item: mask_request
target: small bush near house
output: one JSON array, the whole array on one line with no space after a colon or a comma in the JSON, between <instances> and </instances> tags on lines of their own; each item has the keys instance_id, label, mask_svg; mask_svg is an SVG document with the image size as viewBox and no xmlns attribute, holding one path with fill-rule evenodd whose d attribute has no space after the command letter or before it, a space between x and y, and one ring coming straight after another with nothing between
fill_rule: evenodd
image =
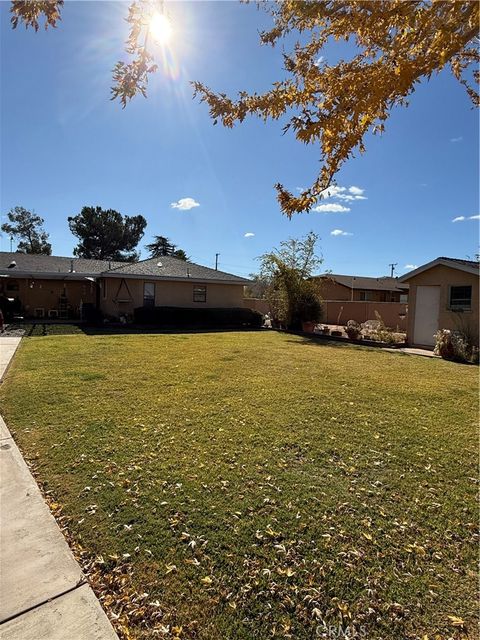
<instances>
[{"instance_id":1,"label":"small bush near house","mask_svg":"<svg viewBox=\"0 0 480 640\"><path fill-rule=\"evenodd\" d=\"M263 316L259 312L244 308L191 308L169 307L139 307L134 310L134 322L140 324L153 324L159 327L172 328L180 327L185 328L260 328L263 323Z\"/></svg>"},{"instance_id":2,"label":"small bush near house","mask_svg":"<svg viewBox=\"0 0 480 640\"><path fill-rule=\"evenodd\" d=\"M321 320L323 311L321 303L316 290L307 288L307 290L302 292L299 296L297 303L297 308L298 314L302 322L313 322L317 323Z\"/></svg>"},{"instance_id":3,"label":"small bush near house","mask_svg":"<svg viewBox=\"0 0 480 640\"><path fill-rule=\"evenodd\" d=\"M453 331L446 329L438 330L435 335L436 345L435 343L434 353L441 356L444 360L450 360L460 362L470 362L478 364L479 358L479 352L478 347L472 345L470 341L466 335L459 331Z\"/></svg>"},{"instance_id":4,"label":"small bush near house","mask_svg":"<svg viewBox=\"0 0 480 640\"><path fill-rule=\"evenodd\" d=\"M353 340L357 340L360 339L361 335L361 328L359 324L359 323L354 320L350 320L347 323L346 327L345 325L345 331L348 337Z\"/></svg>"}]
</instances>

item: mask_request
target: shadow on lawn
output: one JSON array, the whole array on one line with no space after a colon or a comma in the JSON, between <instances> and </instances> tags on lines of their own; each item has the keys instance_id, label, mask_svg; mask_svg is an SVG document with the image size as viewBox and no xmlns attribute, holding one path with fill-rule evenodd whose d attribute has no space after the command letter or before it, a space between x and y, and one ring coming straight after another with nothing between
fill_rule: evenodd
<instances>
[{"instance_id":1,"label":"shadow on lawn","mask_svg":"<svg viewBox=\"0 0 480 640\"><path fill-rule=\"evenodd\" d=\"M82 323L56 323L34 322L35 323L10 324L4 335L16 335L28 337L37 337L67 335L84 335L91 336L114 335L130 335L177 334L222 333L243 331L248 332L255 332L266 331L263 329L252 328L244 327L227 327L215 329L204 327L170 327L172 328L165 327L161 328L147 325L125 325L121 324L95 325L90 325Z\"/></svg>"},{"instance_id":2,"label":"shadow on lawn","mask_svg":"<svg viewBox=\"0 0 480 640\"><path fill-rule=\"evenodd\" d=\"M345 338L338 338L316 334L308 334L301 332L293 332L283 331L283 333L296 336L302 340L296 340L288 339L287 342L298 345L309 345L338 348L348 348L358 350L370 349L372 350L388 348L396 350L406 345L402 344L392 345L380 342L372 341L356 341ZM400 349L398 352L405 355Z\"/></svg>"}]
</instances>

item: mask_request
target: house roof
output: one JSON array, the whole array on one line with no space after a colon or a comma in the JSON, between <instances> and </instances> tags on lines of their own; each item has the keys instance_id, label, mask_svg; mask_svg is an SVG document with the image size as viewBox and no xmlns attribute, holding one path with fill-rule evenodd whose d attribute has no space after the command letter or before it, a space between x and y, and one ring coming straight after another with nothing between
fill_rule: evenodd
<instances>
[{"instance_id":1,"label":"house roof","mask_svg":"<svg viewBox=\"0 0 480 640\"><path fill-rule=\"evenodd\" d=\"M125 263L109 272L108 275L112 276L152 278L157 278L179 280L187 279L192 280L212 281L229 283L248 284L249 280L224 272L193 263L182 260L169 256L160 256L162 257L148 259L134 263Z\"/></svg>"},{"instance_id":2,"label":"house roof","mask_svg":"<svg viewBox=\"0 0 480 640\"><path fill-rule=\"evenodd\" d=\"M474 261L447 257L439 257L434 260L421 266L414 270L404 275L399 279L401 282L405 282L425 271L439 265L445 266L476 275L480 275L480 265L478 261Z\"/></svg>"},{"instance_id":3,"label":"house roof","mask_svg":"<svg viewBox=\"0 0 480 640\"><path fill-rule=\"evenodd\" d=\"M0 252L0 273L9 275L20 274L20 273L29 275L52 274L66 275L68 274L97 275L110 268L114 268L123 264L119 262L44 255L6 252ZM10 266L14 261L16 266Z\"/></svg>"},{"instance_id":4,"label":"house roof","mask_svg":"<svg viewBox=\"0 0 480 640\"><path fill-rule=\"evenodd\" d=\"M401 285L398 278L387 277L370 277L347 275L331 274L327 273L315 277L320 278L329 278L335 282L351 289L370 290L397 291L401 291L408 289L408 285Z\"/></svg>"},{"instance_id":5,"label":"house roof","mask_svg":"<svg viewBox=\"0 0 480 640\"><path fill-rule=\"evenodd\" d=\"M103 260L99 260L7 252L0 252L0 275L15 277L44 277L77 279L87 277L121 277L178 280L191 280L217 282L233 284L248 284L248 280L231 274L216 270L168 256L153 258L133 263Z\"/></svg>"}]
</instances>

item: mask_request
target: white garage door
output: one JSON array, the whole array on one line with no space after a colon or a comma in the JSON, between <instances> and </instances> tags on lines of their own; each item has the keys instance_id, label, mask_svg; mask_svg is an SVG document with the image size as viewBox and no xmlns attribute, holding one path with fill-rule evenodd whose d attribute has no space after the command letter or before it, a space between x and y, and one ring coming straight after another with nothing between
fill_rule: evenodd
<instances>
[{"instance_id":1,"label":"white garage door","mask_svg":"<svg viewBox=\"0 0 480 640\"><path fill-rule=\"evenodd\" d=\"M416 292L415 316L414 327L414 344L434 346L435 342L434 335L438 329L440 293L440 286L418 286Z\"/></svg>"}]
</instances>

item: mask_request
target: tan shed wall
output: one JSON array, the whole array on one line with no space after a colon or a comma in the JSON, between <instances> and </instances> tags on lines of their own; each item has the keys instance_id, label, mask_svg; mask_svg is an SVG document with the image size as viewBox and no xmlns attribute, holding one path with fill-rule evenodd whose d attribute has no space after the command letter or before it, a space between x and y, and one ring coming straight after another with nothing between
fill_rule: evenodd
<instances>
[{"instance_id":1,"label":"tan shed wall","mask_svg":"<svg viewBox=\"0 0 480 640\"><path fill-rule=\"evenodd\" d=\"M443 265L437 265L408 280L410 286L409 293L409 316L407 330L407 341L414 345L414 329L417 286L440 286L439 329L462 330L469 329L477 345L479 344L479 276ZM449 297L449 289L451 285L458 286L472 286L472 311L456 312L448 309Z\"/></svg>"},{"instance_id":2,"label":"tan shed wall","mask_svg":"<svg viewBox=\"0 0 480 640\"><path fill-rule=\"evenodd\" d=\"M226 308L243 307L243 285L206 283L207 290L206 303L193 302L193 290L194 284L204 285L205 283L192 282L158 281L146 279L136 279L106 278L106 298L104 298L104 292L102 287L100 294L100 306L103 313L117 318L120 314L127 314L132 315L135 308L143 306L144 282L155 282L155 306L197 307L222 307ZM117 297L124 298L128 297L132 299L125 302L119 302ZM125 284L128 286L128 292Z\"/></svg>"}]
</instances>

